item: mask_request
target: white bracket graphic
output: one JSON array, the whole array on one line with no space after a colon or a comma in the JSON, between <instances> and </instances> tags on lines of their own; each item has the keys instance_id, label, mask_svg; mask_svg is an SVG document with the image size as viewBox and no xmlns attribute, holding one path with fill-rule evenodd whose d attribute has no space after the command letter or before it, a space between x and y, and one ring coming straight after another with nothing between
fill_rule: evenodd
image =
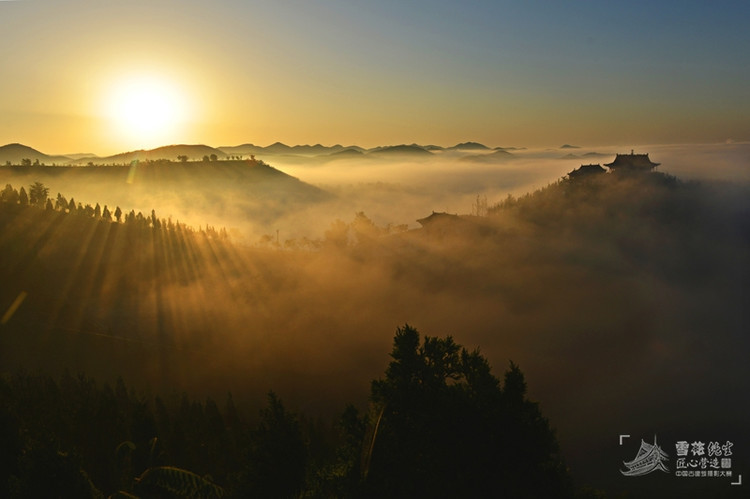
<instances>
[{"instance_id":1,"label":"white bracket graphic","mask_svg":"<svg viewBox=\"0 0 750 499\"><path fill-rule=\"evenodd\" d=\"M734 485L742 485L742 476L740 473L737 478L738 481L736 482L732 482L729 484Z\"/></svg>"},{"instance_id":2,"label":"white bracket graphic","mask_svg":"<svg viewBox=\"0 0 750 499\"><path fill-rule=\"evenodd\" d=\"M622 446L623 444L623 439L625 438L629 438L630 436L631 435L622 434L620 435L619 436L619 445Z\"/></svg>"}]
</instances>

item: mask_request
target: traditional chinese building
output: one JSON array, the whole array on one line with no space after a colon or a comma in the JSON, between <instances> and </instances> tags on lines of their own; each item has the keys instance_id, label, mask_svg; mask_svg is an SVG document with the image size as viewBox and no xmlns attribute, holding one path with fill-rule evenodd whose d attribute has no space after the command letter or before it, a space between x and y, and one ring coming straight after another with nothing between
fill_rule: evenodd
<instances>
[{"instance_id":1,"label":"traditional chinese building","mask_svg":"<svg viewBox=\"0 0 750 499\"><path fill-rule=\"evenodd\" d=\"M648 154L635 154L632 149L630 154L617 154L615 160L611 163L604 165L615 171L641 172L650 171L660 164L650 161Z\"/></svg>"},{"instance_id":2,"label":"traditional chinese building","mask_svg":"<svg viewBox=\"0 0 750 499\"><path fill-rule=\"evenodd\" d=\"M417 220L424 228L428 228L445 224L456 222L462 220L458 215L450 214L442 212L434 212L433 210L432 214L427 217Z\"/></svg>"},{"instance_id":3,"label":"traditional chinese building","mask_svg":"<svg viewBox=\"0 0 750 499\"><path fill-rule=\"evenodd\" d=\"M571 179L587 178L599 174L604 173L607 171L598 164L590 164L588 165L581 165L579 168L568 173L568 177Z\"/></svg>"}]
</instances>

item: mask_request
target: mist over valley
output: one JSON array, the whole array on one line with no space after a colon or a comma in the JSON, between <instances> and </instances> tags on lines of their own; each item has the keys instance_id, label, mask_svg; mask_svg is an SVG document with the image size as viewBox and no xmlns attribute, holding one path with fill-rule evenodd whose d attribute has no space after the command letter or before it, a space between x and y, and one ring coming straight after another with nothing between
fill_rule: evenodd
<instances>
[{"instance_id":1,"label":"mist over valley","mask_svg":"<svg viewBox=\"0 0 750 499\"><path fill-rule=\"evenodd\" d=\"M407 323L428 336L451 337L468 348L479 348L496 373L515 363L525 372L529 392L554 427L572 476L581 482L612 491L633 485L617 475L622 456L616 435L659 433L659 439L711 433L750 449L746 423L750 408L742 393L749 388L747 286L750 281L748 143L707 146L653 146L634 148L660 164L654 172L631 174L613 171L580 178L567 175L586 162L610 162L624 147L524 149L483 149L477 145L427 150L412 157L414 146L341 156L321 148L228 151L222 158L134 158L124 165L66 166L0 165L0 183L13 186L0 204L1 311L5 313L0 351L4 369L49 373L82 372L113 384L119 375L138 389L221 399L229 391L250 408L270 389L302 413L332 417L349 401L366 408L369 384L383 372L396 328ZM123 210L123 222L55 205L58 191L68 201ZM35 181L49 188L49 206L24 206L16 197L20 187L31 193ZM130 210L144 214L141 219L126 219Z\"/></svg>"}]
</instances>

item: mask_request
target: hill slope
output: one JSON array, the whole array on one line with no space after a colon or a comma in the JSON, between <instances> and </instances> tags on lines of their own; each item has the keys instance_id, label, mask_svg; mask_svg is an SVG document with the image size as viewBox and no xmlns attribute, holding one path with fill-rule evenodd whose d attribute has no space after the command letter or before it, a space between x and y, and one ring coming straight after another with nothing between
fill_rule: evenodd
<instances>
[{"instance_id":1,"label":"hill slope","mask_svg":"<svg viewBox=\"0 0 750 499\"><path fill-rule=\"evenodd\" d=\"M27 159L41 163L49 164L56 163L65 163L69 162L71 158L64 156L53 156L45 154L37 150L19 143L15 143L5 145L0 147L0 164L5 164L8 162L15 165L21 164L23 159Z\"/></svg>"},{"instance_id":2,"label":"hill slope","mask_svg":"<svg viewBox=\"0 0 750 499\"><path fill-rule=\"evenodd\" d=\"M160 215L176 217L195 226L207 224L233 227L259 224L264 227L278 218L331 197L326 192L259 161L241 160L216 161L139 163L135 165L80 167L0 167L0 182L18 187L38 181L49 187L51 197L60 192L84 202L98 202L111 207L119 206L124 210L134 209L145 213L154 208Z\"/></svg>"},{"instance_id":3,"label":"hill slope","mask_svg":"<svg viewBox=\"0 0 750 499\"><path fill-rule=\"evenodd\" d=\"M81 157L69 163L82 165L92 162L96 164L128 164L134 161L152 161L163 160L176 161L179 156L186 156L190 161L200 160L205 156L216 155L219 160L227 157L226 153L218 149L208 146L200 144L194 145L181 144L177 145L171 145L149 150L140 150L122 153L106 157Z\"/></svg>"}]
</instances>

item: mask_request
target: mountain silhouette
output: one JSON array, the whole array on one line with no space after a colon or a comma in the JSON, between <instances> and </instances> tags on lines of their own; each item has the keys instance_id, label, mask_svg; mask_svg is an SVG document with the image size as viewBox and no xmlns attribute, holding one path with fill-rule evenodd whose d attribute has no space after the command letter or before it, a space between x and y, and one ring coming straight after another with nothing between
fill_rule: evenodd
<instances>
[{"instance_id":1,"label":"mountain silhouette","mask_svg":"<svg viewBox=\"0 0 750 499\"><path fill-rule=\"evenodd\" d=\"M200 144L194 145L178 144L180 145L171 145L149 150L139 150L117 154L112 156L104 157L83 157L70 162L70 164L86 164L90 162L98 164L127 164L133 161L160 160L178 161L178 156L187 156L189 160L201 160L205 155L210 157L213 153L220 159L226 158L227 154L220 150L212 147Z\"/></svg>"},{"instance_id":2,"label":"mountain silhouette","mask_svg":"<svg viewBox=\"0 0 750 499\"><path fill-rule=\"evenodd\" d=\"M292 151L296 154L313 155L319 155L328 154L340 151L344 149L343 145L338 144L329 147L318 144L313 145L296 145L292 147Z\"/></svg>"},{"instance_id":3,"label":"mountain silhouette","mask_svg":"<svg viewBox=\"0 0 750 499\"><path fill-rule=\"evenodd\" d=\"M97 154L93 153L74 153L72 154L65 154L64 156L73 160L77 160L85 158L89 158L91 160L100 158Z\"/></svg>"},{"instance_id":4,"label":"mountain silhouette","mask_svg":"<svg viewBox=\"0 0 750 499\"><path fill-rule=\"evenodd\" d=\"M289 146L280 142L277 142L265 147L256 145L249 143L236 146L221 146L219 149L229 155L288 155L292 154L308 156L320 156L342 151L348 149L354 149L363 152L363 148L353 145L345 147L339 144L331 146L325 146L320 144L310 145L299 145Z\"/></svg>"},{"instance_id":5,"label":"mountain silhouette","mask_svg":"<svg viewBox=\"0 0 750 499\"><path fill-rule=\"evenodd\" d=\"M461 158L461 160L475 162L492 162L509 160L517 158L513 154L503 149L499 149L491 153L483 154L472 155Z\"/></svg>"},{"instance_id":6,"label":"mountain silhouette","mask_svg":"<svg viewBox=\"0 0 750 499\"><path fill-rule=\"evenodd\" d=\"M612 154L606 154L595 152L588 152L583 154L578 155L571 153L566 154L559 159L574 159L589 158L610 157Z\"/></svg>"},{"instance_id":7,"label":"mountain silhouette","mask_svg":"<svg viewBox=\"0 0 750 499\"><path fill-rule=\"evenodd\" d=\"M0 164L5 164L8 162L15 165L21 164L23 159L28 159L33 162L36 161L47 164L58 163L67 163L71 158L64 156L53 156L45 154L28 146L17 143L12 143L0 147Z\"/></svg>"},{"instance_id":8,"label":"mountain silhouette","mask_svg":"<svg viewBox=\"0 0 750 499\"><path fill-rule=\"evenodd\" d=\"M465 142L464 143L460 143L446 149L450 150L489 150L489 148L481 143L473 142Z\"/></svg>"},{"instance_id":9,"label":"mountain silhouette","mask_svg":"<svg viewBox=\"0 0 750 499\"><path fill-rule=\"evenodd\" d=\"M264 148L264 152L276 154L289 154L293 152L293 148L289 146L280 142L276 142Z\"/></svg>"},{"instance_id":10,"label":"mountain silhouette","mask_svg":"<svg viewBox=\"0 0 750 499\"><path fill-rule=\"evenodd\" d=\"M238 155L242 156L259 154L264 152L265 148L261 146L257 146L251 143L241 144L243 145L233 146L221 146L217 148L228 155Z\"/></svg>"},{"instance_id":11,"label":"mountain silhouette","mask_svg":"<svg viewBox=\"0 0 750 499\"><path fill-rule=\"evenodd\" d=\"M336 151L329 154L330 157L361 157L365 155L361 150L354 148L347 148L340 150Z\"/></svg>"},{"instance_id":12,"label":"mountain silhouette","mask_svg":"<svg viewBox=\"0 0 750 499\"><path fill-rule=\"evenodd\" d=\"M218 159L240 156L248 157L252 155L267 156L283 155L290 158L297 157L299 161L320 157L335 157L340 154L344 157L359 157L364 154L371 154L375 156L413 156L427 157L437 151L455 151L459 152L486 151L496 151L498 155L479 155L478 160L495 160L505 156L508 151L524 148L507 147L509 148L496 147L492 149L478 142L463 142L447 148L436 145L405 144L389 146L379 146L368 149L355 145L344 146L339 143L329 147L321 144L290 146L278 141L265 147L250 143L246 143L235 146L221 146L216 148L202 144L180 144L164 146L148 150L136 150L103 157L92 154L79 153L67 155L49 155L21 144L10 144L0 147L0 165L9 161L13 164L21 164L21 159L28 159L49 165L84 165L91 163L98 165L106 165L129 164L134 161L155 161L159 160L178 161L178 156L185 156L191 161L200 161L206 156L216 155ZM579 148L566 144L561 148ZM592 156L596 153L586 153ZM471 155L466 158L471 160Z\"/></svg>"},{"instance_id":13,"label":"mountain silhouette","mask_svg":"<svg viewBox=\"0 0 750 499\"><path fill-rule=\"evenodd\" d=\"M395 146L391 146L381 147L369 150L367 153L380 156L383 155L395 155L422 156L428 156L434 154L417 145L397 145Z\"/></svg>"}]
</instances>

